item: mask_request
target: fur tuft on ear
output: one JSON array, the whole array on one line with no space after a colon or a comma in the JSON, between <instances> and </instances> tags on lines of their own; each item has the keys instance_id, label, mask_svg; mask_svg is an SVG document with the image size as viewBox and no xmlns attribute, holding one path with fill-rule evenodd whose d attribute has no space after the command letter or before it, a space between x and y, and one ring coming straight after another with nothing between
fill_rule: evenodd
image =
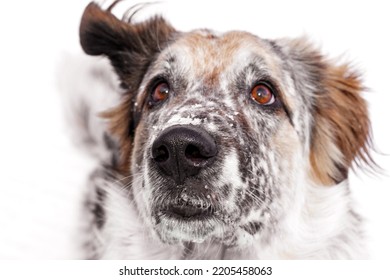
<instances>
[{"instance_id":1,"label":"fur tuft on ear","mask_svg":"<svg viewBox=\"0 0 390 280\"><path fill-rule=\"evenodd\" d=\"M176 32L174 28L170 25L161 17L156 16L146 21L138 23L134 23L120 20L111 13L112 6L107 10L102 10L96 3L92 2L86 8L82 17L80 27L80 42L83 49L88 55L104 55L109 58L114 68L124 83L129 87L137 87L144 73L156 54L160 51Z\"/></svg>"},{"instance_id":2,"label":"fur tuft on ear","mask_svg":"<svg viewBox=\"0 0 390 280\"><path fill-rule=\"evenodd\" d=\"M121 155L121 161L116 168L123 173L129 172L130 158L132 143L132 134L137 124L135 123L133 110L135 97L140 84L149 66L158 54L169 42L177 33L174 28L170 25L161 17L156 16L146 21L138 23L131 23L131 14L128 20L120 20L111 13L112 8L121 0L117 0L107 10L103 10L95 3L91 2L86 8L82 17L80 27L80 42L83 49L87 54L95 56L100 55L108 57L117 74L118 74L123 86L127 92L123 98L122 102L119 106L101 114L102 117L109 120L109 128L112 134L116 136L119 142Z\"/></svg>"},{"instance_id":3,"label":"fur tuft on ear","mask_svg":"<svg viewBox=\"0 0 390 280\"><path fill-rule=\"evenodd\" d=\"M368 111L366 102L361 95L363 88L360 76L355 72L351 71L348 65L335 66L330 63L326 63L324 70L323 78L320 84L322 91L315 96L314 107L314 119L312 132L311 153L311 162L314 175L320 182L327 185L339 182L347 178L349 170L354 162L358 164L362 162L369 165L373 162L369 152L370 138L370 124Z\"/></svg>"}]
</instances>

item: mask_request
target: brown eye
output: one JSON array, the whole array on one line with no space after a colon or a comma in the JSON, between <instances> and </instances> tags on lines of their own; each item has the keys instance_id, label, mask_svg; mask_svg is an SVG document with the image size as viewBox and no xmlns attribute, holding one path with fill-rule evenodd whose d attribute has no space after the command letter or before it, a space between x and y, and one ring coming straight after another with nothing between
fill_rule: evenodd
<instances>
[{"instance_id":1,"label":"brown eye","mask_svg":"<svg viewBox=\"0 0 390 280\"><path fill-rule=\"evenodd\" d=\"M170 91L169 85L165 82L160 82L154 89L151 96L151 102L154 104L156 104L166 100L168 98L169 94L169 89Z\"/></svg>"},{"instance_id":2,"label":"brown eye","mask_svg":"<svg viewBox=\"0 0 390 280\"><path fill-rule=\"evenodd\" d=\"M252 99L261 105L270 105L274 103L275 102L275 98L272 92L272 91L267 85L263 84L258 84L252 89L251 94Z\"/></svg>"}]
</instances>

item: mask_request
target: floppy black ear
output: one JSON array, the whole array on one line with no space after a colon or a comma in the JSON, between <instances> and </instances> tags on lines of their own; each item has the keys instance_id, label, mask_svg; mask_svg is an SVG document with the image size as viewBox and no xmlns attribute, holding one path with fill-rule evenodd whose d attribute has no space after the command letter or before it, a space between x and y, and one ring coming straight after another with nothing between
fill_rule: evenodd
<instances>
[{"instance_id":1,"label":"floppy black ear","mask_svg":"<svg viewBox=\"0 0 390 280\"><path fill-rule=\"evenodd\" d=\"M161 17L154 17L147 21L134 24L117 18L111 13L111 7L107 10L102 10L97 4L92 2L86 8L82 17L80 28L80 42L83 49L88 55L103 55L108 57L122 81L130 87L134 86L137 87L151 62L155 56L164 46L169 40L176 30Z\"/></svg>"}]
</instances>

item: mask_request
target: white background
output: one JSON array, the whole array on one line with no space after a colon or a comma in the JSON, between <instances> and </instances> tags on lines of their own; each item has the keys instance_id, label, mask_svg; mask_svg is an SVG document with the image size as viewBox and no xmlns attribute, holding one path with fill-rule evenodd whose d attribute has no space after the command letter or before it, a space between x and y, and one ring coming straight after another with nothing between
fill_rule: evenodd
<instances>
[{"instance_id":1,"label":"white background","mask_svg":"<svg viewBox=\"0 0 390 280\"><path fill-rule=\"evenodd\" d=\"M81 53L78 41L78 25L83 9L89 1L62 0L42 1L19 0L2 2L0 13L0 216L0 259L57 259L78 258L73 242L86 173L93 167L92 162L72 146L63 122L61 100L56 85L56 74L59 62L65 53ZM369 102L375 143L380 152L390 154L389 72L390 56L389 28L390 23L386 1L243 1L167 1L146 9L140 16L148 15L156 11L162 12L176 28L184 31L206 27L221 31L233 29L245 30L266 38L289 37L307 35L322 48L323 52L333 57L343 56L344 60L353 61L355 66L364 73L365 85L370 89L365 96ZM359 212L367 219L367 232L372 259L388 259L390 231L388 215L390 211L390 175L372 177L358 171L358 176L351 174L352 193L356 197ZM387 173L390 168L390 156L382 156L375 152L374 157ZM124 9L139 1L129 0L119 6Z\"/></svg>"}]
</instances>

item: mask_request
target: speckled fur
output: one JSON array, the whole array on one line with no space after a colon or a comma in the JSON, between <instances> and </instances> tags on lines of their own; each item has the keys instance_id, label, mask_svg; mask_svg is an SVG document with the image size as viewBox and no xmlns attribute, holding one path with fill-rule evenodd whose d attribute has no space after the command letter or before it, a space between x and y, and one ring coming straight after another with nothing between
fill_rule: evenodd
<instances>
[{"instance_id":1,"label":"speckled fur","mask_svg":"<svg viewBox=\"0 0 390 280\"><path fill-rule=\"evenodd\" d=\"M343 140L352 129L342 124L339 132L333 127L337 116L320 114L324 109L319 99L336 91L351 98L363 109L356 114L339 104L329 104L337 110L344 109L343 114L361 115L362 130L368 126L366 106L360 95L360 79L352 75L348 67L336 66L323 56L305 39L266 40L245 32L231 32L219 34L209 30L197 30L187 33L178 32L162 20L156 28L164 34L156 50L145 47L149 55L142 60L136 49L126 49L128 38L120 52L114 54L106 35L99 28L114 30L109 40L118 35L117 43L132 23L117 20L109 11L103 11L95 4L90 4L83 19L81 29L83 49L89 54L107 56L111 61L124 89L111 92L114 100L125 100L105 114L111 125L102 124L97 133L91 132L92 138L109 138L101 148L112 153L111 161L101 157L102 167L91 176L93 188L87 204L93 214L91 220L93 235L88 241L89 258L132 259L329 259L366 258L360 217L355 213L350 196L347 176L351 161L359 157L366 159L360 149L366 149L369 134L365 133L363 143L356 144L349 158L343 154ZM218 154L214 163L178 186L161 174L151 157L151 145L161 132L174 125L190 125L202 128L212 136L218 147ZM205 221L180 221L164 216L161 211L169 203L178 199L211 206L214 210L213 219ZM250 98L251 88L261 81L271 82L275 89L276 102L271 106L261 106ZM157 77L166 80L170 86L169 99L154 107L148 106L150 88ZM122 68L127 66L119 62L121 54L131 63L131 55L137 55L138 62L145 60L146 66L128 70ZM338 90L339 84L331 81L336 68L341 71L336 79L345 86ZM93 104L89 104L89 118L96 118L97 111ZM134 128L125 135L125 129L137 115ZM319 159L319 152L325 153L326 157ZM138 81L132 80L133 75L142 78ZM151 23L146 22L141 26L146 28ZM94 68L92 63L85 68ZM96 25L99 20L105 24Z\"/></svg>"}]
</instances>

